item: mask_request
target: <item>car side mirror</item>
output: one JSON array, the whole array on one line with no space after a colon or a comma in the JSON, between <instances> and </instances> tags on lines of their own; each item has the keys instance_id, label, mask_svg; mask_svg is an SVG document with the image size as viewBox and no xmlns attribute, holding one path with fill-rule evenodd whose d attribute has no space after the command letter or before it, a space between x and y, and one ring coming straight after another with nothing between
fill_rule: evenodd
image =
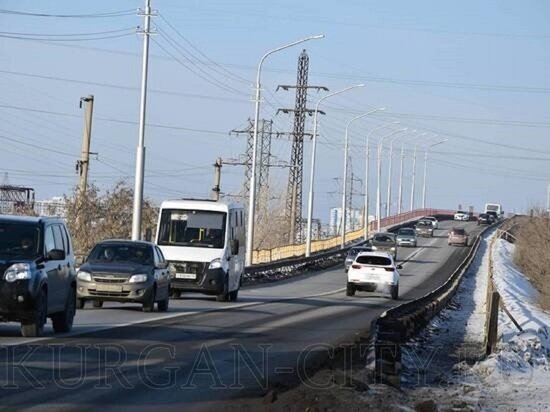
<instances>
[{"instance_id":1,"label":"car side mirror","mask_svg":"<svg viewBox=\"0 0 550 412\"><path fill-rule=\"evenodd\" d=\"M64 260L66 256L65 251L63 250L57 249L53 249L47 253L46 259L49 261L54 260L52 261Z\"/></svg>"},{"instance_id":2,"label":"car side mirror","mask_svg":"<svg viewBox=\"0 0 550 412\"><path fill-rule=\"evenodd\" d=\"M158 262L155 266L156 269L167 269L168 267L168 262Z\"/></svg>"},{"instance_id":3,"label":"car side mirror","mask_svg":"<svg viewBox=\"0 0 550 412\"><path fill-rule=\"evenodd\" d=\"M403 266L400 264L395 267L399 270L403 269Z\"/></svg>"},{"instance_id":4,"label":"car side mirror","mask_svg":"<svg viewBox=\"0 0 550 412\"><path fill-rule=\"evenodd\" d=\"M234 255L238 255L239 251L239 240L237 239L233 239L235 240L231 240L230 244L231 254Z\"/></svg>"}]
</instances>

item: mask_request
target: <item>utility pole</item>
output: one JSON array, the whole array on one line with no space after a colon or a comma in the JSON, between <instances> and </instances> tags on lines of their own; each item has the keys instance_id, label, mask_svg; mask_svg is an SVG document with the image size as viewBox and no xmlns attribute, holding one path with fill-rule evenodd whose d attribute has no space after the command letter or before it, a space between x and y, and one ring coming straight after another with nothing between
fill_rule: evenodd
<instances>
[{"instance_id":1,"label":"utility pole","mask_svg":"<svg viewBox=\"0 0 550 412\"><path fill-rule=\"evenodd\" d=\"M285 217L289 225L289 243L292 244L301 240L302 229L302 205L303 161L303 153L305 122L305 118L306 114L310 114L314 111L306 109L307 103L307 95L308 89L325 90L329 90L324 87L318 86L308 86L308 78L309 58L304 48L298 59L297 76L296 85L279 85L276 90L282 89L286 91L290 89L296 89L296 97L294 109L282 108L278 110L287 113L292 112L294 115L293 138L290 163L291 167L289 171L285 213Z\"/></svg>"},{"instance_id":2,"label":"utility pole","mask_svg":"<svg viewBox=\"0 0 550 412\"><path fill-rule=\"evenodd\" d=\"M220 190L221 177L222 159L221 157L218 157L215 162L214 165L214 184L212 190L212 196L213 200L218 201L219 201L221 188Z\"/></svg>"},{"instance_id":3,"label":"utility pole","mask_svg":"<svg viewBox=\"0 0 550 412\"><path fill-rule=\"evenodd\" d=\"M76 168L80 176L79 189L79 196L84 196L87 189L87 183L89 168L89 161L91 137L92 122L94 98L93 94L85 97L81 97L80 102L80 107L82 107L82 101L85 105L85 113L83 135L82 140L81 159L77 161Z\"/></svg>"},{"instance_id":4,"label":"utility pole","mask_svg":"<svg viewBox=\"0 0 550 412\"><path fill-rule=\"evenodd\" d=\"M136 165L132 224L132 240L141 240L141 226L143 199L144 173L145 155L145 130L146 110L147 88L148 71L149 49L150 24L151 10L151 0L145 0L145 8L143 12L144 19L143 42L142 71L142 78L140 95L141 99L140 108L139 133L138 143L136 157Z\"/></svg>"}]
</instances>

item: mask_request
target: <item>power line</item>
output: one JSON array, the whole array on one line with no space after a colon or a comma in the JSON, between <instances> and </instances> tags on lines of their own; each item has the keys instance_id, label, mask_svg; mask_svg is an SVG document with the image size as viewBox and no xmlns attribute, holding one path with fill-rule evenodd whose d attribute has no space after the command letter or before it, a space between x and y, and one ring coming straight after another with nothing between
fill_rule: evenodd
<instances>
[{"instance_id":1,"label":"power line","mask_svg":"<svg viewBox=\"0 0 550 412\"><path fill-rule=\"evenodd\" d=\"M248 94L225 84L214 78L210 74L206 72L195 63L188 58L178 47L178 44L166 34L162 31L158 30L159 34L189 63L187 64L179 58L175 56L161 44L153 38L150 39L167 54L183 67L205 81L219 88L228 92L240 95L248 96ZM191 67L190 66L196 67L196 69Z\"/></svg>"},{"instance_id":2,"label":"power line","mask_svg":"<svg viewBox=\"0 0 550 412\"><path fill-rule=\"evenodd\" d=\"M250 80L240 76L225 68L220 64L216 62L210 58L198 48L189 40L173 25L167 20L163 14L159 13L158 12L158 16L181 38L194 50L201 56L214 66L221 70L211 69L223 75L229 76L240 82L245 84L250 85ZM200 62L201 59L196 58ZM192 53L189 54L193 55Z\"/></svg>"},{"instance_id":3,"label":"power line","mask_svg":"<svg viewBox=\"0 0 550 412\"><path fill-rule=\"evenodd\" d=\"M73 38L68 38L46 39L49 41L70 42L79 41L91 41L108 39L112 39L126 37L134 34L134 32L123 34L97 37ZM21 40L45 40L41 38L28 37L16 36L0 34L0 38L5 38Z\"/></svg>"},{"instance_id":4,"label":"power line","mask_svg":"<svg viewBox=\"0 0 550 412\"><path fill-rule=\"evenodd\" d=\"M32 73L3 70L0 69L0 73L17 76L42 79L56 81L60 81L78 84L83 84L102 87L133 91L139 91L139 87L128 86L111 83L89 81L52 76ZM249 103L249 101L244 99L231 98L189 93L178 92L166 90L154 89L148 89L148 92L167 95L186 97L210 100L216 100L237 103Z\"/></svg>"},{"instance_id":5,"label":"power line","mask_svg":"<svg viewBox=\"0 0 550 412\"><path fill-rule=\"evenodd\" d=\"M136 14L134 9L129 9L117 11L100 13L80 14L58 14L36 13L21 11L4 9L0 9L0 14L5 14L22 16L35 17L42 17L65 18L106 18L123 16Z\"/></svg>"}]
</instances>

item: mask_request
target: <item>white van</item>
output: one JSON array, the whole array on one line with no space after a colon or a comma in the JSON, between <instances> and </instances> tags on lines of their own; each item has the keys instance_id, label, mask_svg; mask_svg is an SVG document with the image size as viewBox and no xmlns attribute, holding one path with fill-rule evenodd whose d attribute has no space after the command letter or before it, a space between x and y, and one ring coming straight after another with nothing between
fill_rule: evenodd
<instances>
[{"instance_id":1,"label":"white van","mask_svg":"<svg viewBox=\"0 0 550 412\"><path fill-rule=\"evenodd\" d=\"M172 266L171 297L179 297L183 291L198 292L216 296L217 301L236 301L244 273L245 251L245 220L244 209L239 205L210 200L181 199L164 201L161 205L156 236L156 243L161 249L166 259Z\"/></svg>"}]
</instances>

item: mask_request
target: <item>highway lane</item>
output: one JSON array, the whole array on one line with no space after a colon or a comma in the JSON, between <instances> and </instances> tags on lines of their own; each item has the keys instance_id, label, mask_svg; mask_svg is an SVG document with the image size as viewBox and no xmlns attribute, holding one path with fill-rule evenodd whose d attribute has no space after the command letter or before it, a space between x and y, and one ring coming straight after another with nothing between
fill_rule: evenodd
<instances>
[{"instance_id":1,"label":"highway lane","mask_svg":"<svg viewBox=\"0 0 550 412\"><path fill-rule=\"evenodd\" d=\"M212 402L243 395L243 385L249 395L262 394L266 386L295 379L305 360L321 352L320 347L304 351L308 345L335 345L353 338L368 329L371 321L384 310L398 303L383 295L359 292L353 299L344 295L346 276L341 267L272 284L250 287L242 290L239 302L220 304L211 298L193 295L173 301L169 314L143 314L138 306L113 304L101 310L91 309L79 311L75 330L72 335L29 341L17 336L15 324L0 327L2 343L15 346L1 348L0 393L3 405L39 405L52 407L82 405L116 408L121 405L146 407L155 404L201 409ZM465 248L446 246L446 230L452 225L465 225L461 223L442 222L435 238L420 240L418 249L400 249L398 258L405 261L400 284L401 301L421 296L446 279L467 252ZM36 351L21 364L27 368L24 372L13 369L29 350L25 342L37 344ZM119 372L105 375L106 364L115 362L121 357ZM74 388L63 384L70 377ZM18 390L6 388L6 384L19 386ZM44 384L44 389L34 390L40 382ZM477 230L470 222L467 230Z\"/></svg>"}]
</instances>

